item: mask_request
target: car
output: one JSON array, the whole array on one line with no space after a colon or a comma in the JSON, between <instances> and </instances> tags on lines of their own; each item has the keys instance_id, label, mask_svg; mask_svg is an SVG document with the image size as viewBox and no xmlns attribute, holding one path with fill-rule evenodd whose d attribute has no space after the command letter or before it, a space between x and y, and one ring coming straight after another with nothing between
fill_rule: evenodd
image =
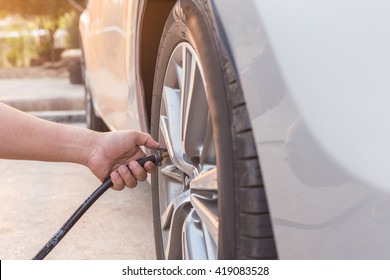
<instances>
[{"instance_id":1,"label":"car","mask_svg":"<svg viewBox=\"0 0 390 280\"><path fill-rule=\"evenodd\" d=\"M390 187L390 124L389 119L390 105L390 31L389 4L385 1L342 1L188 0L90 0L80 19L88 127L99 131L131 129L150 133L171 155L151 177L155 244L157 259L390 259Z\"/></svg>"}]
</instances>

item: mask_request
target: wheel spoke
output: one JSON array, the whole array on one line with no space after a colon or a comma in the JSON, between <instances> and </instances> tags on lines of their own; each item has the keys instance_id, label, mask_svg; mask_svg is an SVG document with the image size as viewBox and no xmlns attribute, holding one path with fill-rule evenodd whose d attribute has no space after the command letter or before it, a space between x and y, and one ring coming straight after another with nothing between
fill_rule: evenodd
<instances>
[{"instance_id":1,"label":"wheel spoke","mask_svg":"<svg viewBox=\"0 0 390 280\"><path fill-rule=\"evenodd\" d=\"M183 238L182 242L183 246L183 259L192 260L201 260L208 259L207 251L207 247L205 242L204 233L201 226L201 222L196 212L192 209L188 215L183 225L183 233L182 238Z\"/></svg>"},{"instance_id":2,"label":"wheel spoke","mask_svg":"<svg viewBox=\"0 0 390 280\"><path fill-rule=\"evenodd\" d=\"M179 91L168 87L164 87L163 96L163 100L167 116L160 116L160 128L162 133L173 164L185 173L194 178L197 174L197 169L191 164L190 164L185 155L180 141L180 112L178 108L180 108L180 95Z\"/></svg>"},{"instance_id":3,"label":"wheel spoke","mask_svg":"<svg viewBox=\"0 0 390 280\"><path fill-rule=\"evenodd\" d=\"M217 171L216 167L211 165L210 166L206 166L203 168L208 168L209 170L208 171L203 173L191 181L190 186L191 189L195 191L210 191L217 192L218 188Z\"/></svg>"},{"instance_id":4,"label":"wheel spoke","mask_svg":"<svg viewBox=\"0 0 390 280\"><path fill-rule=\"evenodd\" d=\"M205 225L203 223L202 225L204 236L206 247L206 248L208 259L212 260L216 260L217 258L217 244L215 240L212 237L209 231L207 230Z\"/></svg>"},{"instance_id":5,"label":"wheel spoke","mask_svg":"<svg viewBox=\"0 0 390 280\"><path fill-rule=\"evenodd\" d=\"M190 192L186 191L175 197L169 204L166 208L162 216L161 217L161 224L163 229L166 229L170 227L171 221L175 218L173 218L178 209L182 208L186 204L190 201Z\"/></svg>"},{"instance_id":6,"label":"wheel spoke","mask_svg":"<svg viewBox=\"0 0 390 280\"><path fill-rule=\"evenodd\" d=\"M183 70L181 88L181 124L180 131L182 142L185 139L187 128L188 123L187 123L189 111L188 108L190 106L192 98L195 78L197 65L195 59L187 48L183 46L182 49L182 68Z\"/></svg>"},{"instance_id":7,"label":"wheel spoke","mask_svg":"<svg viewBox=\"0 0 390 280\"><path fill-rule=\"evenodd\" d=\"M183 224L188 214L188 210L186 210L186 206L189 204L190 198L190 194L189 190L182 193L178 196L174 198L165 211L161 218L161 223L162 229L169 229L168 238L166 242L165 253L166 259L176 259L180 257L181 251L181 235Z\"/></svg>"},{"instance_id":8,"label":"wheel spoke","mask_svg":"<svg viewBox=\"0 0 390 280\"><path fill-rule=\"evenodd\" d=\"M203 148L203 142L206 131L208 115L209 110L202 76L195 55L190 52L187 48L183 48L183 79L181 105L181 120L180 129L181 141L184 146L184 150L188 158L191 159L196 157L199 158Z\"/></svg>"},{"instance_id":9,"label":"wheel spoke","mask_svg":"<svg viewBox=\"0 0 390 280\"><path fill-rule=\"evenodd\" d=\"M183 85L183 69L181 65L180 65L176 62L174 63L176 75L177 76L178 88L181 89Z\"/></svg>"},{"instance_id":10,"label":"wheel spoke","mask_svg":"<svg viewBox=\"0 0 390 280\"><path fill-rule=\"evenodd\" d=\"M216 165L215 158L215 150L214 143L212 126L210 116L210 112L206 124L205 133L203 141L203 148L201 152L199 163L201 164L203 170L203 165L207 164L211 164Z\"/></svg>"},{"instance_id":11,"label":"wheel spoke","mask_svg":"<svg viewBox=\"0 0 390 280\"><path fill-rule=\"evenodd\" d=\"M162 168L161 169L161 173L166 176L171 178L179 182L182 182L183 176L183 172L182 172L177 168L173 165L168 165Z\"/></svg>"},{"instance_id":12,"label":"wheel spoke","mask_svg":"<svg viewBox=\"0 0 390 280\"><path fill-rule=\"evenodd\" d=\"M204 224L211 237L216 244L218 244L218 234L219 222L217 204L217 200L218 196L217 193L218 189L217 180L217 168L212 168L212 169L202 174L193 180L191 181L190 188L192 193L191 196L191 203L195 210L198 215Z\"/></svg>"},{"instance_id":13,"label":"wheel spoke","mask_svg":"<svg viewBox=\"0 0 390 280\"><path fill-rule=\"evenodd\" d=\"M182 70L180 87L182 96L184 97L182 100L185 106L186 100L186 94L192 92L193 85L196 65L196 59L192 54L190 50L184 45L181 47L182 59Z\"/></svg>"},{"instance_id":14,"label":"wheel spoke","mask_svg":"<svg viewBox=\"0 0 390 280\"><path fill-rule=\"evenodd\" d=\"M191 194L191 203L197 213L204 224L207 230L215 243L219 242L218 241L218 231L219 223L217 205L217 200L211 201L210 202L209 197L202 196L195 194Z\"/></svg>"}]
</instances>

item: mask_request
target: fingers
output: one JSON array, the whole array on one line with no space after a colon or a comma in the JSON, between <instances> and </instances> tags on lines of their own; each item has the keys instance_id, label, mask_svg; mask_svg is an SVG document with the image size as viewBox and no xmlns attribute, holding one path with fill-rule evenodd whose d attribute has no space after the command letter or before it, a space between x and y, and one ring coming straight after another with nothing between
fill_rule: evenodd
<instances>
[{"instance_id":1,"label":"fingers","mask_svg":"<svg viewBox=\"0 0 390 280\"><path fill-rule=\"evenodd\" d=\"M149 173L153 173L156 169L156 165L153 163L149 161L145 163L144 166L145 170Z\"/></svg>"},{"instance_id":2,"label":"fingers","mask_svg":"<svg viewBox=\"0 0 390 280\"><path fill-rule=\"evenodd\" d=\"M122 190L126 186L130 188L136 187L138 181L145 181L147 178L147 172L151 173L155 171L156 167L152 162L146 162L143 168L139 163L135 161L131 161L128 166L128 167L124 165L120 166L117 170L111 173L111 179L113 183L113 189L118 190Z\"/></svg>"},{"instance_id":3,"label":"fingers","mask_svg":"<svg viewBox=\"0 0 390 280\"><path fill-rule=\"evenodd\" d=\"M145 163L143 168L137 161L132 160L128 165L128 167L124 165L119 166L115 171L111 173L111 179L113 183L113 189L118 190L122 190L126 186L130 188L134 188L137 185L138 181L145 181L147 177L147 172L151 173L155 171L156 167L152 162ZM133 140L136 147L129 156L129 158L140 158L146 155L144 153L138 146L144 146L150 149L156 149L161 145L153 139L149 134L141 132L135 131L128 131L127 137L131 136Z\"/></svg>"},{"instance_id":4,"label":"fingers","mask_svg":"<svg viewBox=\"0 0 390 280\"><path fill-rule=\"evenodd\" d=\"M119 172L120 171L115 171L113 172L112 172L110 177L113 184L112 188L115 190L122 190L124 188L125 184L122 178L120 177Z\"/></svg>"},{"instance_id":5,"label":"fingers","mask_svg":"<svg viewBox=\"0 0 390 280\"><path fill-rule=\"evenodd\" d=\"M129 163L129 167L131 172L138 181L145 181L147 178L147 173L145 169L137 162L136 161L132 161Z\"/></svg>"},{"instance_id":6,"label":"fingers","mask_svg":"<svg viewBox=\"0 0 390 280\"><path fill-rule=\"evenodd\" d=\"M134 140L136 145L139 146L144 146L151 149L156 148L157 148L161 145L153 139L149 134L135 131L132 132L135 134Z\"/></svg>"}]
</instances>

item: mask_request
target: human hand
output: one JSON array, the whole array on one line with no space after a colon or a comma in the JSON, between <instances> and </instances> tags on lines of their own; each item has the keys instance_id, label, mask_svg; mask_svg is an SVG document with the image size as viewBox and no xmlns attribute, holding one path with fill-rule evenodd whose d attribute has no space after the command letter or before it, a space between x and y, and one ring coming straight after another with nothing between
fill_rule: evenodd
<instances>
[{"instance_id":1,"label":"human hand","mask_svg":"<svg viewBox=\"0 0 390 280\"><path fill-rule=\"evenodd\" d=\"M116 132L100 133L98 140L89 157L87 165L94 174L102 181L106 179L110 175L113 185L112 189L121 190L126 186L133 189L137 184L138 181L145 181L147 177L147 172L152 173L156 167L152 162L146 162L143 168L136 160L145 156L145 154L140 147L143 146L152 149L159 147L159 143L154 140L149 134L135 131L120 131Z\"/></svg>"}]
</instances>

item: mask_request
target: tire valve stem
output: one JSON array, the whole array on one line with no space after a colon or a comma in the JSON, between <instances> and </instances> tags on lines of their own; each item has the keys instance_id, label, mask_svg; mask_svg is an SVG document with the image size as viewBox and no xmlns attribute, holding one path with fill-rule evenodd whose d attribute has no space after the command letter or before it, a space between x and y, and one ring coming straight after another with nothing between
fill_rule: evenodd
<instances>
[{"instance_id":1,"label":"tire valve stem","mask_svg":"<svg viewBox=\"0 0 390 280\"><path fill-rule=\"evenodd\" d=\"M170 157L167 149L162 148L158 149L161 151L161 155L163 159L168 158Z\"/></svg>"}]
</instances>

